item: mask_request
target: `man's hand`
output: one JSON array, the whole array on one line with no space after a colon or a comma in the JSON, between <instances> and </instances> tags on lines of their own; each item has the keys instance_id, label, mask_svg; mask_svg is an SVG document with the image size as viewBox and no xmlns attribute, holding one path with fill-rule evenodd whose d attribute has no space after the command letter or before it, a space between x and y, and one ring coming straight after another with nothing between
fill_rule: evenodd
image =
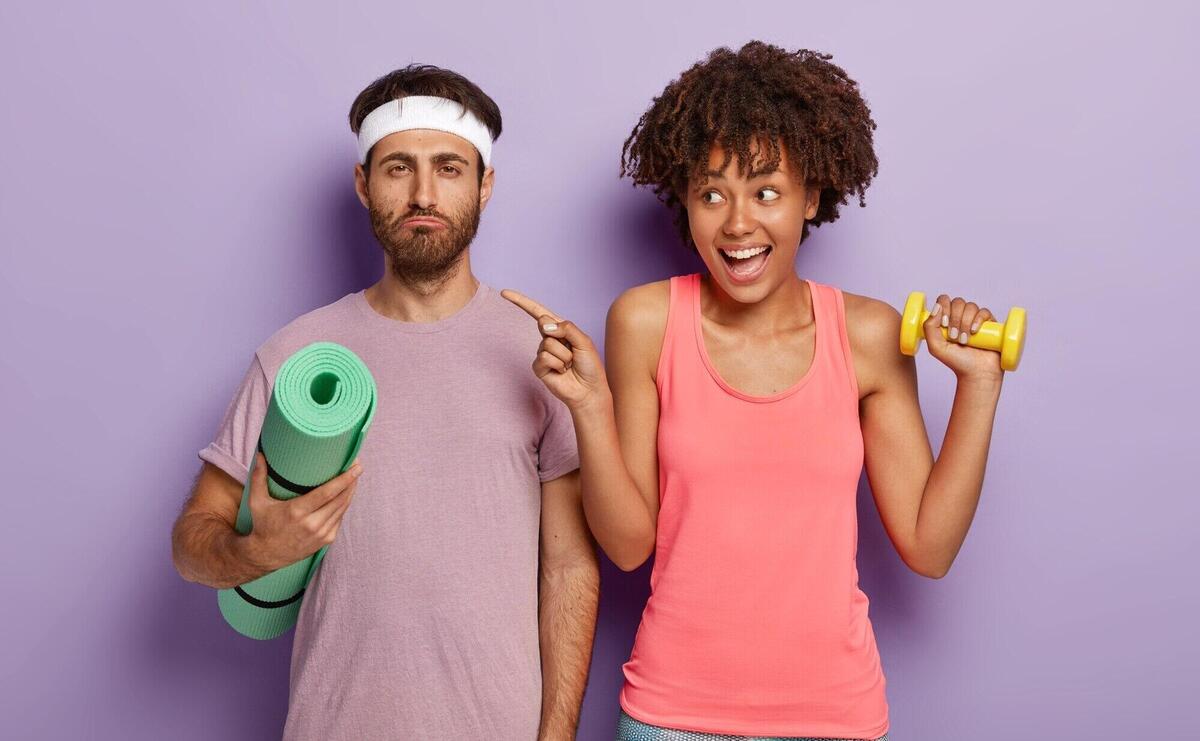
<instances>
[{"instance_id":1,"label":"man's hand","mask_svg":"<svg viewBox=\"0 0 1200 741\"><path fill-rule=\"evenodd\" d=\"M313 554L321 548L333 542L343 517L353 497L362 468L356 461L347 471L306 494L287 500L278 500L270 496L267 484L267 463L262 453L257 453L252 473L248 503L253 522L252 530L243 543L243 552L247 559L269 572L287 566Z\"/></svg>"}]
</instances>

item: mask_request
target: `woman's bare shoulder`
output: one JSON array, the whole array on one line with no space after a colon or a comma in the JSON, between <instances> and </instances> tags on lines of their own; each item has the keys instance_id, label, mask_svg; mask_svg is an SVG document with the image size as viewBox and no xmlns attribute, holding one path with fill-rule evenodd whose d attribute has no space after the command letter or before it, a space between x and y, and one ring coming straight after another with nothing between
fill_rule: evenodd
<instances>
[{"instance_id":1,"label":"woman's bare shoulder","mask_svg":"<svg viewBox=\"0 0 1200 741\"><path fill-rule=\"evenodd\" d=\"M609 311L609 324L618 323L622 328L636 330L639 334L656 329L661 333L664 329L670 301L670 280L662 280L629 288L617 297Z\"/></svg>"},{"instance_id":2,"label":"woman's bare shoulder","mask_svg":"<svg viewBox=\"0 0 1200 741\"><path fill-rule=\"evenodd\" d=\"M868 343L894 333L898 337L901 316L893 306L886 302L878 299L842 291L845 310L847 327L853 341L856 334Z\"/></svg>"},{"instance_id":3,"label":"woman's bare shoulder","mask_svg":"<svg viewBox=\"0 0 1200 741\"><path fill-rule=\"evenodd\" d=\"M893 306L882 300L843 291L847 331L861 392L865 393L874 388L875 379L886 377L903 358L899 351L899 338L901 315Z\"/></svg>"},{"instance_id":4,"label":"woman's bare shoulder","mask_svg":"<svg viewBox=\"0 0 1200 741\"><path fill-rule=\"evenodd\" d=\"M665 333L670 300L670 280L663 280L632 287L619 295L608 312L606 334L606 347L610 356L615 352L622 354L630 353L637 356L652 371L656 366Z\"/></svg>"}]
</instances>

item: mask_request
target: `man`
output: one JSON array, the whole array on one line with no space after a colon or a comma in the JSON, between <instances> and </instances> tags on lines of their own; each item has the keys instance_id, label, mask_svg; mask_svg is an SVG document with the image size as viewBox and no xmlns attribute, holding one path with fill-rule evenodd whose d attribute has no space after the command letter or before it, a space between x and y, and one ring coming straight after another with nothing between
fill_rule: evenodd
<instances>
[{"instance_id":1,"label":"man","mask_svg":"<svg viewBox=\"0 0 1200 741\"><path fill-rule=\"evenodd\" d=\"M378 283L292 321L259 348L213 442L200 452L203 469L173 532L175 565L184 578L221 589L244 583L331 545L304 597L294 642L286 739L485 739L497 741L574 738L591 652L598 592L596 555L581 509L576 441L569 411L529 373L527 347L540 335L525 315L472 275L468 249L493 189L492 143L501 133L501 113L491 98L463 76L437 67L413 65L377 79L356 98L349 116L360 149L354 184L384 252L385 271ZM249 494L254 530L242 537L233 526L276 372L289 355L317 339L339 342L360 355L378 384L378 411L355 468L321 487L287 502L268 497L261 459Z\"/></svg>"}]
</instances>

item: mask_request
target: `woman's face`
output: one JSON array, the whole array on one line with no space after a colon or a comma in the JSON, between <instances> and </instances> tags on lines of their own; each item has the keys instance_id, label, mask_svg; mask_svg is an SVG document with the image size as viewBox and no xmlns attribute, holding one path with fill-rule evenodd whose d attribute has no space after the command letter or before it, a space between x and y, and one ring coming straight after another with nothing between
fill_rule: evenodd
<instances>
[{"instance_id":1,"label":"woman's face","mask_svg":"<svg viewBox=\"0 0 1200 741\"><path fill-rule=\"evenodd\" d=\"M781 152L779 167L772 172L758 172L752 166L744 177L739 174L737 158L733 158L724 170L719 170L726 152L715 143L710 150L706 175L689 181L685 201L692 238L713 279L726 294L741 303L754 303L762 300L794 273L794 260L805 221L814 217L819 203L820 189L800 184L799 174L792 170L785 151Z\"/></svg>"}]
</instances>

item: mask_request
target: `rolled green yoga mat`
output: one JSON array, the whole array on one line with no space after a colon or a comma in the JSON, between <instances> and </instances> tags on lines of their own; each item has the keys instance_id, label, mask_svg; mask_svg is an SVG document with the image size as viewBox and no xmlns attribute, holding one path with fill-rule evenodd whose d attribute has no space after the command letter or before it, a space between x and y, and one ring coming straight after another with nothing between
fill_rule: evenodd
<instances>
[{"instance_id":1,"label":"rolled green yoga mat","mask_svg":"<svg viewBox=\"0 0 1200 741\"><path fill-rule=\"evenodd\" d=\"M373 377L357 355L337 343L316 342L300 350L286 360L277 374L258 444L268 464L268 490L273 497L284 500L299 496L344 472L354 460L362 444L376 409L376 387ZM325 554L324 548L312 556L233 589L218 590L218 605L227 622L240 633L254 639L270 639L282 634L295 624L305 589ZM252 530L252 520L248 504L250 479L248 475L235 527L243 536Z\"/></svg>"}]
</instances>

